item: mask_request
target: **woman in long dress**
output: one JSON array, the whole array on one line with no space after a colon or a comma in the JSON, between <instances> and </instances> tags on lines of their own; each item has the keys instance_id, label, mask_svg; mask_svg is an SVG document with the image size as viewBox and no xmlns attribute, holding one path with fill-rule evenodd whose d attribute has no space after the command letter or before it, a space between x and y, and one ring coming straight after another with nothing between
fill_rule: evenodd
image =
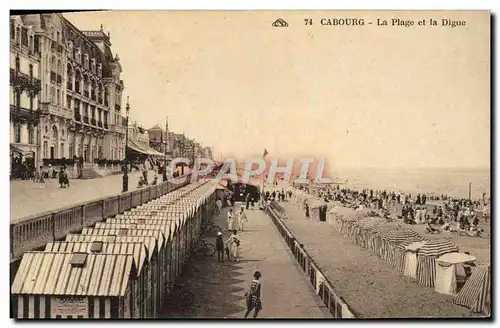
<instances>
[{"instance_id":1,"label":"woman in long dress","mask_svg":"<svg viewBox=\"0 0 500 328\"><path fill-rule=\"evenodd\" d=\"M231 236L225 242L226 247L229 249L229 259L236 260L234 261L239 262L239 252L240 240L237 234L237 230L233 230L233 232Z\"/></svg>"},{"instance_id":2,"label":"woman in long dress","mask_svg":"<svg viewBox=\"0 0 500 328\"><path fill-rule=\"evenodd\" d=\"M244 225L247 221L248 223L248 219L245 212L244 211L243 207L239 213L238 220L238 226L240 231L243 231L244 229Z\"/></svg>"},{"instance_id":3,"label":"woman in long dress","mask_svg":"<svg viewBox=\"0 0 500 328\"><path fill-rule=\"evenodd\" d=\"M228 230L233 230L232 226L233 224L233 213L232 209L229 209L229 210L227 214L227 222Z\"/></svg>"}]
</instances>

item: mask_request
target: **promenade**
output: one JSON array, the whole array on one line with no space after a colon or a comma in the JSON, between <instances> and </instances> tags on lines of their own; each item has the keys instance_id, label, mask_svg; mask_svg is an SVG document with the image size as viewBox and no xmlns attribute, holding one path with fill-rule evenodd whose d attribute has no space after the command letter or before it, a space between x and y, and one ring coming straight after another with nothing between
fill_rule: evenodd
<instances>
[{"instance_id":1,"label":"promenade","mask_svg":"<svg viewBox=\"0 0 500 328\"><path fill-rule=\"evenodd\" d=\"M211 257L198 256L193 258L188 264L181 278L181 284L195 295L195 301L193 305L181 312L166 312L164 317L213 318L243 318L246 309L244 295L248 288L255 270L259 270L262 274L262 301L263 309L259 314L259 318L332 318L328 310L323 304L302 272L298 264L269 217L259 210L247 210L248 222L245 226L245 231L239 233L241 240L240 254L241 258L239 263L226 261L222 264L217 262L217 254ZM214 217L215 223L224 229L224 239L228 238L227 224L225 219L228 208L224 208L222 215ZM213 238L203 238L215 244ZM240 208L236 205L232 211L236 211Z\"/></svg>"},{"instance_id":2,"label":"promenade","mask_svg":"<svg viewBox=\"0 0 500 328\"><path fill-rule=\"evenodd\" d=\"M70 188L59 188L59 184L57 179L52 179L47 181L44 188L40 188L31 181L21 180L15 180L10 182L11 203L10 210L10 218L11 220L33 215L48 211L55 210L68 206L105 197L115 196L121 193L122 189L122 174L93 179L74 179L70 180ZM129 173L129 190L135 190L141 173L137 171ZM149 171L147 179L151 181L154 175L153 171ZM158 181L160 182L162 178L159 176Z\"/></svg>"}]
</instances>

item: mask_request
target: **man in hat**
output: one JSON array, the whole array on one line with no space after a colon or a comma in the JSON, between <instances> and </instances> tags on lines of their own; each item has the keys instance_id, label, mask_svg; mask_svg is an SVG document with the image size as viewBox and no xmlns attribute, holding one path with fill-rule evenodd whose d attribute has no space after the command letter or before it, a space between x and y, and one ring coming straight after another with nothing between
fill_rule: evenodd
<instances>
[{"instance_id":1,"label":"man in hat","mask_svg":"<svg viewBox=\"0 0 500 328\"><path fill-rule=\"evenodd\" d=\"M224 242L221 231L220 233L219 231L218 234L216 238L216 249L218 256L218 261L222 263L224 262L224 248L225 250L224 243Z\"/></svg>"}]
</instances>

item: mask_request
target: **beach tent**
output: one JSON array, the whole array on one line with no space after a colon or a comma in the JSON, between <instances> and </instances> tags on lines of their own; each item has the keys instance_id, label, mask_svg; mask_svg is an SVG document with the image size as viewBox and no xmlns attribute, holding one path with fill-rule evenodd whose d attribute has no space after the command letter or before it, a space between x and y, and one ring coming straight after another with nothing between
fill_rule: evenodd
<instances>
[{"instance_id":1,"label":"beach tent","mask_svg":"<svg viewBox=\"0 0 500 328\"><path fill-rule=\"evenodd\" d=\"M417 241L405 246L403 246L405 250L404 268L403 273L406 276L416 279L417 277L417 254L421 247L426 244L427 240Z\"/></svg>"},{"instance_id":2,"label":"beach tent","mask_svg":"<svg viewBox=\"0 0 500 328\"><path fill-rule=\"evenodd\" d=\"M327 205L325 202L317 199L309 199L308 202L309 207L310 211L310 218L316 220L320 221L321 219L321 212Z\"/></svg>"},{"instance_id":3,"label":"beach tent","mask_svg":"<svg viewBox=\"0 0 500 328\"><path fill-rule=\"evenodd\" d=\"M476 267L460 292L456 296L453 301L455 304L467 307L476 313L480 313L486 316L491 316L491 269L490 265L482 265Z\"/></svg>"},{"instance_id":4,"label":"beach tent","mask_svg":"<svg viewBox=\"0 0 500 328\"><path fill-rule=\"evenodd\" d=\"M475 257L464 253L452 252L443 255L436 259L436 267L435 290L440 293L449 295L453 295L453 296L457 294L457 265L463 268L462 264L468 262L473 262L477 259Z\"/></svg>"},{"instance_id":5,"label":"beach tent","mask_svg":"<svg viewBox=\"0 0 500 328\"><path fill-rule=\"evenodd\" d=\"M395 228L394 224L386 223L383 225L377 226L372 229L368 237L368 244L371 251L378 256L381 257L383 256L383 238L391 231Z\"/></svg>"},{"instance_id":6,"label":"beach tent","mask_svg":"<svg viewBox=\"0 0 500 328\"><path fill-rule=\"evenodd\" d=\"M431 240L421 247L418 253L417 260L418 258L417 269L417 281L422 285L429 287L434 287L435 278L436 274L436 264L435 260L442 255L453 252L458 252L459 250L458 246L451 241L451 239L434 239L436 240Z\"/></svg>"},{"instance_id":7,"label":"beach tent","mask_svg":"<svg viewBox=\"0 0 500 328\"><path fill-rule=\"evenodd\" d=\"M389 264L397 267L401 272L403 268L402 262L404 261L404 249L398 247L401 243L410 244L417 241L423 241L425 239L413 230L408 228L405 228L391 231L386 237L386 259Z\"/></svg>"},{"instance_id":8,"label":"beach tent","mask_svg":"<svg viewBox=\"0 0 500 328\"><path fill-rule=\"evenodd\" d=\"M376 217L367 217L358 221L357 226L357 244L365 248L369 248L369 235L371 231L374 227L378 225L383 224L384 220L382 218Z\"/></svg>"}]
</instances>

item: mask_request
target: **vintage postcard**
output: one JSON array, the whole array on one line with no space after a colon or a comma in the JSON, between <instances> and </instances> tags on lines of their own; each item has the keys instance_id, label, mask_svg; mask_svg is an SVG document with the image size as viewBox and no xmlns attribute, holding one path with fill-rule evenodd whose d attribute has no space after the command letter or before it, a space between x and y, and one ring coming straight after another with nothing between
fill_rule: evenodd
<instances>
[{"instance_id":1,"label":"vintage postcard","mask_svg":"<svg viewBox=\"0 0 500 328\"><path fill-rule=\"evenodd\" d=\"M10 12L10 316L16 319L306 318L311 319L491 318L491 154L490 11L96 11L92 12Z\"/></svg>"}]
</instances>

